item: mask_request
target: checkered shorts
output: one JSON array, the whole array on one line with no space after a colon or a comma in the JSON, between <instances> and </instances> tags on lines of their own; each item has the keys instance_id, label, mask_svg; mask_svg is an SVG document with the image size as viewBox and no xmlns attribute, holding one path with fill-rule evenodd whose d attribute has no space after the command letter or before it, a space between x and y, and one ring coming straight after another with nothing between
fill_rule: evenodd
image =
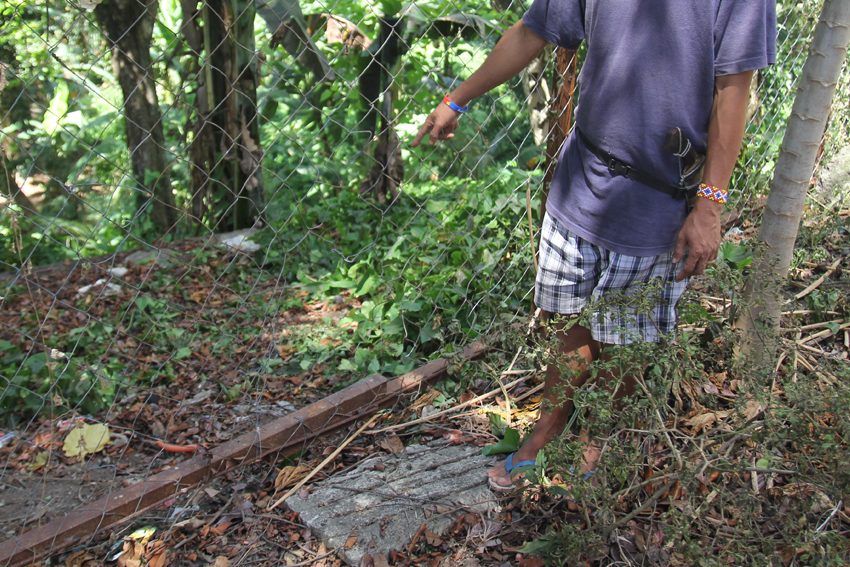
<instances>
[{"instance_id":1,"label":"checkered shorts","mask_svg":"<svg viewBox=\"0 0 850 567\"><path fill-rule=\"evenodd\" d=\"M673 265L672 252L657 256L639 257L611 252L593 244L572 233L554 218L547 214L544 219L541 238L539 265L535 288L535 304L546 312L565 315L579 314L589 305L589 326L594 339L606 344L626 344L639 341L660 342L675 329L677 317L676 305L687 285L687 279L675 283L675 275L680 271L684 261Z\"/></svg>"}]
</instances>

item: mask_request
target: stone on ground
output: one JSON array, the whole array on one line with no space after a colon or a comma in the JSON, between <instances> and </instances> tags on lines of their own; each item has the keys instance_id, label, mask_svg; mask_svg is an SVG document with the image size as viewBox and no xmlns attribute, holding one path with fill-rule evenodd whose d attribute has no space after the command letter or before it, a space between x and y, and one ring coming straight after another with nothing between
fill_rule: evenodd
<instances>
[{"instance_id":1,"label":"stone on ground","mask_svg":"<svg viewBox=\"0 0 850 567\"><path fill-rule=\"evenodd\" d=\"M473 513L492 519L499 510L495 495L488 489L486 469L494 464L494 458L481 456L477 447L457 445L449 446L441 442L431 446L413 445L396 454L377 456L365 461L346 474L315 484L306 499L298 495L291 496L286 503L289 509L299 513L301 521L330 549L341 548L344 560L356 566L365 553L387 555L390 549L401 550L406 548L424 522L433 534L443 534L460 514Z\"/></svg>"}]
</instances>

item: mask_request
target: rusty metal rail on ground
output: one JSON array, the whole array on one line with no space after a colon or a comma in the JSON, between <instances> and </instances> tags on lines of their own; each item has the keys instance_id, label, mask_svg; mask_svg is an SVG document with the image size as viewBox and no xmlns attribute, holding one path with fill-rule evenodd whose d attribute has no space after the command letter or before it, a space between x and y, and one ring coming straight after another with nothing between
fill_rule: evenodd
<instances>
[{"instance_id":1,"label":"rusty metal rail on ground","mask_svg":"<svg viewBox=\"0 0 850 567\"><path fill-rule=\"evenodd\" d=\"M394 404L423 385L438 380L446 374L450 363L445 359L436 359L411 372L389 380L379 375L373 375L323 399L268 424L257 431L246 434L120 491L109 495L38 528L0 544L0 567L21 567L73 545L79 545L97 534L143 513L163 502L215 477L264 457L288 455L304 448L308 441ZM487 353L488 347L481 341L463 349L462 360L466 362Z\"/></svg>"}]
</instances>

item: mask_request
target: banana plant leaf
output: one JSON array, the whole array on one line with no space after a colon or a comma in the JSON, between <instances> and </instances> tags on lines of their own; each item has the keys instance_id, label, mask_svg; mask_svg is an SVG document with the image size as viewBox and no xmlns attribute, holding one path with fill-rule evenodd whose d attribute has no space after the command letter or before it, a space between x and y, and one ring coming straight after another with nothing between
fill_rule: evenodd
<instances>
[{"instance_id":1,"label":"banana plant leaf","mask_svg":"<svg viewBox=\"0 0 850 567\"><path fill-rule=\"evenodd\" d=\"M298 63L314 73L317 81L332 81L336 75L332 69L328 60L315 43L308 32L308 26L297 0L254 0L257 12L267 24L269 30L273 31L273 45L282 45L287 52L295 58Z\"/></svg>"}]
</instances>

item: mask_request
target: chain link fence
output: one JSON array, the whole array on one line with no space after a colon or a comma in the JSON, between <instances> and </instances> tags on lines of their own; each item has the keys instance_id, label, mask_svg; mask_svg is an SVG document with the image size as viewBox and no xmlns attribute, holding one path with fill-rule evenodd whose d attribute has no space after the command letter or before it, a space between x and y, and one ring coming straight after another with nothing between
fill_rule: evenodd
<instances>
[{"instance_id":1,"label":"chain link fence","mask_svg":"<svg viewBox=\"0 0 850 567\"><path fill-rule=\"evenodd\" d=\"M0 44L0 368L0 499L16 509L1 522L4 540L101 493L91 479L116 487L147 479L161 467L162 447L217 446L370 375L398 376L531 315L534 253L547 171L562 142L553 126L569 127L570 54L546 51L520 76L476 101L450 142L413 149L409 144L421 123L446 92L475 69L524 8L519 3L365 2L116 0L48 3L11 0L3 4ZM754 235L821 2L779 3L778 64L757 74L749 122L724 228L731 239ZM848 146L850 85L845 73L825 136L821 164ZM85 426L106 425L111 436L108 448L101 447L101 429L68 452L67 431Z\"/></svg>"}]
</instances>

